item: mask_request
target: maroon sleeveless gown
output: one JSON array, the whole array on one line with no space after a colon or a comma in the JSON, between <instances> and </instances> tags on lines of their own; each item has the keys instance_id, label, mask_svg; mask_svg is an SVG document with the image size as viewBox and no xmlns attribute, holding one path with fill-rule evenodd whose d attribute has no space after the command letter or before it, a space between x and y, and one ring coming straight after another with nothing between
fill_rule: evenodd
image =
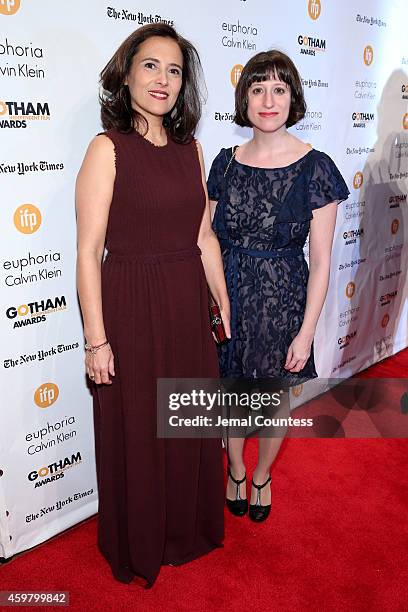
<instances>
[{"instance_id":1,"label":"maroon sleeveless gown","mask_svg":"<svg viewBox=\"0 0 408 612\"><path fill-rule=\"evenodd\" d=\"M158 439L156 433L156 377L219 377L216 349L209 326L207 288L197 240L205 199L196 144L178 145L169 138L167 146L156 147L137 133L123 134L111 130L105 133L115 145L116 176L107 229L107 257L102 266L102 302L105 328L115 359L115 375L112 386L95 386L94 400L95 440L99 498L98 544L118 581L129 582L136 576L144 578L147 586L153 585L162 564L178 565L194 559L221 545L223 537L223 486L221 441L216 439Z\"/></svg>"}]
</instances>

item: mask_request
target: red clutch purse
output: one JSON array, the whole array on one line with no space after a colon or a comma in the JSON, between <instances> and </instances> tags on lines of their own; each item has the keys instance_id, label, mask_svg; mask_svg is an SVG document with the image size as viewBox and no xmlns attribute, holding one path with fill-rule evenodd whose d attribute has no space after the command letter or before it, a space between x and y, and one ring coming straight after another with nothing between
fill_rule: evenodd
<instances>
[{"instance_id":1,"label":"red clutch purse","mask_svg":"<svg viewBox=\"0 0 408 612\"><path fill-rule=\"evenodd\" d=\"M224 327L219 306L214 302L210 303L210 319L211 329L215 336L217 343L221 344L228 341Z\"/></svg>"}]
</instances>

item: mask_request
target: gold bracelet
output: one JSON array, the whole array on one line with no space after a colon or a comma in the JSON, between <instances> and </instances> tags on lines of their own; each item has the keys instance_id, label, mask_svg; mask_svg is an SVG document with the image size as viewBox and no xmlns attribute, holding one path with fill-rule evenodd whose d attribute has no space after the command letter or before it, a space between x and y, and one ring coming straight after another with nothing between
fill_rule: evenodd
<instances>
[{"instance_id":1,"label":"gold bracelet","mask_svg":"<svg viewBox=\"0 0 408 612\"><path fill-rule=\"evenodd\" d=\"M108 340L103 343L99 345L93 346L90 344L86 343L85 346L85 350L89 352L93 355L95 355L99 349L109 344L109 342Z\"/></svg>"}]
</instances>

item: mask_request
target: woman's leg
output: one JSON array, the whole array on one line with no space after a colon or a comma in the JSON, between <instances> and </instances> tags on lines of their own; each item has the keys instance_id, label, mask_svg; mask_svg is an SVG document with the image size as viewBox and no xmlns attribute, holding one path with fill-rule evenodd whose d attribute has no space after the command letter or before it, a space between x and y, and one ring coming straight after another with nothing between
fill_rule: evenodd
<instances>
[{"instance_id":1,"label":"woman's leg","mask_svg":"<svg viewBox=\"0 0 408 612\"><path fill-rule=\"evenodd\" d=\"M243 449L245 440L243 437L239 438L227 437L224 442L226 448L228 464L233 477L237 480L241 480L245 475L246 471L243 459ZM227 482L226 497L232 500L236 499L237 485L229 477ZM241 499L247 499L246 488L246 482L244 482L238 486Z\"/></svg>"},{"instance_id":2,"label":"woman's leg","mask_svg":"<svg viewBox=\"0 0 408 612\"><path fill-rule=\"evenodd\" d=\"M279 406L270 405L263 409L263 415L266 423L270 420L272 425L264 425L263 429L259 433L258 463L253 473L252 478L255 484L260 485L266 482L270 475L271 468L277 456L283 440L287 432L288 424L288 419L290 415L289 404L289 394L286 392L281 394ZM264 392L277 393L276 381L272 380L260 381L260 390ZM271 486L265 486L260 491L260 501L261 505L269 505L271 502ZM255 504L257 497L257 489L251 486L251 498L250 503Z\"/></svg>"},{"instance_id":3,"label":"woman's leg","mask_svg":"<svg viewBox=\"0 0 408 612\"><path fill-rule=\"evenodd\" d=\"M268 478L270 474L271 467L277 455L284 438L275 438L269 437L267 438L259 438L258 462L252 476L254 482L259 485L263 484ZM260 490L262 491L260 497L261 505L267 505L271 503L271 488L267 486ZM255 504L257 495L257 491L253 486L251 489L251 498L250 503Z\"/></svg>"}]
</instances>

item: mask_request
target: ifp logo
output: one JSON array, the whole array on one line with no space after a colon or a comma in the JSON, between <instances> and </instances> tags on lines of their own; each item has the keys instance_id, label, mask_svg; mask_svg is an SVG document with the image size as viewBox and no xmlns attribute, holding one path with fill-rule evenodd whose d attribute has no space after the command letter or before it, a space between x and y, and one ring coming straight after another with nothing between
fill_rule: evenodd
<instances>
[{"instance_id":1,"label":"ifp logo","mask_svg":"<svg viewBox=\"0 0 408 612\"><path fill-rule=\"evenodd\" d=\"M346 293L346 297L350 299L354 296L355 292L356 286L354 282L350 281L346 286L345 293Z\"/></svg>"},{"instance_id":2,"label":"ifp logo","mask_svg":"<svg viewBox=\"0 0 408 612\"><path fill-rule=\"evenodd\" d=\"M390 319L390 317L388 313L386 313L383 317L381 323L382 328L385 328L387 326Z\"/></svg>"},{"instance_id":3,"label":"ifp logo","mask_svg":"<svg viewBox=\"0 0 408 612\"><path fill-rule=\"evenodd\" d=\"M40 408L48 408L57 401L59 394L59 389L57 385L53 383L48 382L41 385L35 392L34 397L34 401L36 405Z\"/></svg>"},{"instance_id":4,"label":"ifp logo","mask_svg":"<svg viewBox=\"0 0 408 612\"><path fill-rule=\"evenodd\" d=\"M7 15L12 15L16 13L19 9L21 0L0 0L0 14Z\"/></svg>"},{"instance_id":5,"label":"ifp logo","mask_svg":"<svg viewBox=\"0 0 408 612\"><path fill-rule=\"evenodd\" d=\"M244 67L240 64L235 64L231 70L230 75L231 83L235 89L235 87L236 87Z\"/></svg>"},{"instance_id":6,"label":"ifp logo","mask_svg":"<svg viewBox=\"0 0 408 612\"><path fill-rule=\"evenodd\" d=\"M404 129L407 130L408 130L408 113L405 113L403 117L402 124Z\"/></svg>"},{"instance_id":7,"label":"ifp logo","mask_svg":"<svg viewBox=\"0 0 408 612\"><path fill-rule=\"evenodd\" d=\"M298 397L302 394L303 388L303 384L302 384L292 387L291 392L292 390L292 395L297 398Z\"/></svg>"},{"instance_id":8,"label":"ifp logo","mask_svg":"<svg viewBox=\"0 0 408 612\"><path fill-rule=\"evenodd\" d=\"M353 181L353 185L354 189L360 189L362 186L364 181L362 172L358 171L354 176Z\"/></svg>"},{"instance_id":9,"label":"ifp logo","mask_svg":"<svg viewBox=\"0 0 408 612\"><path fill-rule=\"evenodd\" d=\"M14 214L14 223L17 230L24 234L32 234L36 232L39 228L41 224L42 220L41 212L35 205L27 203L22 205L17 208Z\"/></svg>"},{"instance_id":10,"label":"ifp logo","mask_svg":"<svg viewBox=\"0 0 408 612\"><path fill-rule=\"evenodd\" d=\"M364 50L363 56L364 62L366 66L370 66L372 63L374 58L374 54L373 49L371 45L367 45Z\"/></svg>"},{"instance_id":11,"label":"ifp logo","mask_svg":"<svg viewBox=\"0 0 408 612\"><path fill-rule=\"evenodd\" d=\"M314 20L318 19L321 13L321 1L319 0L308 0L308 9L309 17Z\"/></svg>"},{"instance_id":12,"label":"ifp logo","mask_svg":"<svg viewBox=\"0 0 408 612\"><path fill-rule=\"evenodd\" d=\"M391 224L391 232L394 236L398 231L399 227L399 220L394 218Z\"/></svg>"}]
</instances>

